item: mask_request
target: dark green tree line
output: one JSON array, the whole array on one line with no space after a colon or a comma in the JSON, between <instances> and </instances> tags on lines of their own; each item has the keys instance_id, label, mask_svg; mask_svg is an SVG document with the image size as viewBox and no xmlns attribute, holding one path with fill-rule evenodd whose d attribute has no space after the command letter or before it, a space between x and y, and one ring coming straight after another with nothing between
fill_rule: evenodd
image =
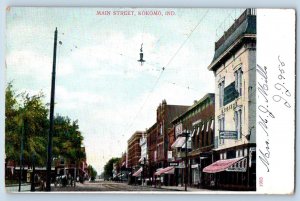
<instances>
[{"instance_id":1,"label":"dark green tree line","mask_svg":"<svg viewBox=\"0 0 300 201\"><path fill-rule=\"evenodd\" d=\"M104 177L105 179L109 179L109 178L113 177L113 172L112 174L113 168L113 164L118 162L122 159L120 158L112 158L105 164L104 169Z\"/></svg>"},{"instance_id":2,"label":"dark green tree line","mask_svg":"<svg viewBox=\"0 0 300 201\"><path fill-rule=\"evenodd\" d=\"M91 181L94 181L95 180L97 175L97 171L90 165L88 165L88 174L90 175L91 179Z\"/></svg>"}]
</instances>

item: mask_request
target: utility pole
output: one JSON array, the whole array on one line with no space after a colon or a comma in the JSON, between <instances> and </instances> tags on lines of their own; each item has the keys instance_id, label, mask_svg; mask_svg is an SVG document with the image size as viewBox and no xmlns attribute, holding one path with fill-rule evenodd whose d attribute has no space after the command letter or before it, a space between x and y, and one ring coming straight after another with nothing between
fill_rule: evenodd
<instances>
[{"instance_id":1,"label":"utility pole","mask_svg":"<svg viewBox=\"0 0 300 201\"><path fill-rule=\"evenodd\" d=\"M20 160L19 179L19 188L18 190L20 193L21 189L21 185L22 175L23 171L22 173L23 167L22 169L23 163L23 157L24 141L24 117L23 118L23 119L21 131L21 139L20 143L21 143Z\"/></svg>"},{"instance_id":2,"label":"utility pole","mask_svg":"<svg viewBox=\"0 0 300 201\"><path fill-rule=\"evenodd\" d=\"M187 143L188 139L187 139L189 134L187 130L185 133L184 131L185 141L185 191L187 191L188 174L188 160L187 151L188 147Z\"/></svg>"},{"instance_id":3,"label":"utility pole","mask_svg":"<svg viewBox=\"0 0 300 201\"><path fill-rule=\"evenodd\" d=\"M34 192L35 190L35 156L33 153L32 158L32 168L31 183L31 191Z\"/></svg>"},{"instance_id":4,"label":"utility pole","mask_svg":"<svg viewBox=\"0 0 300 201\"><path fill-rule=\"evenodd\" d=\"M52 138L54 130L54 110L55 90L55 85L56 65L56 60L57 40L57 29L56 27L54 34L54 42L53 61L52 77L51 88L51 92L50 111L50 128L48 137L48 141L47 160L47 170L46 187L46 191L51 191L51 175L52 155Z\"/></svg>"},{"instance_id":5,"label":"utility pole","mask_svg":"<svg viewBox=\"0 0 300 201\"><path fill-rule=\"evenodd\" d=\"M142 168L143 166L142 175L142 186L144 186L145 180L145 173L146 169L145 171L146 167L146 159L147 158L143 157L143 163Z\"/></svg>"}]
</instances>

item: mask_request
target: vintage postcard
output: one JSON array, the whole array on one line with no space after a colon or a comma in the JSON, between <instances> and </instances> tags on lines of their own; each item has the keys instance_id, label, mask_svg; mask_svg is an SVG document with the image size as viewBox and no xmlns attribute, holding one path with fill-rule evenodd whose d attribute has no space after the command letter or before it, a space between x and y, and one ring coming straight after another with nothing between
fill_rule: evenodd
<instances>
[{"instance_id":1,"label":"vintage postcard","mask_svg":"<svg viewBox=\"0 0 300 201\"><path fill-rule=\"evenodd\" d=\"M5 142L5 184L7 192L62 192L137 193L242 194L293 194L295 185L295 32L295 9L265 9L245 8L235 9L191 8L94 8L8 7L6 13L6 31Z\"/></svg>"}]
</instances>

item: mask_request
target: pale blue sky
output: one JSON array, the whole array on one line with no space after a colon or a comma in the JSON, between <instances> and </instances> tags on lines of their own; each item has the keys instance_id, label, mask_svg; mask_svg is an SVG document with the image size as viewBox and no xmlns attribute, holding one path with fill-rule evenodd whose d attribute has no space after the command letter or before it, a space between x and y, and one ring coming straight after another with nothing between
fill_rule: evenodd
<instances>
[{"instance_id":1,"label":"pale blue sky","mask_svg":"<svg viewBox=\"0 0 300 201\"><path fill-rule=\"evenodd\" d=\"M81 8L12 8L7 14L7 29L6 33L7 41L6 55L7 73L6 78L8 82L13 80L14 88L21 92L25 90L33 94L41 90L46 94L45 103L50 101L50 92L53 48L53 34L56 26L58 30L58 41L62 41L62 45L58 45L55 114L67 115L74 120L78 119L81 130L84 136L84 143L86 147L88 163L92 164L100 174L108 159L114 156L119 156L126 150L128 138L137 130L144 130L152 125L156 119L156 109L163 98L170 104L192 105L194 100L199 99L209 92L214 92L214 74L206 69L211 62L214 52L214 42L242 11L230 9L170 9L175 11L176 16L96 16L96 10L128 10L137 12L143 10L159 10L163 13L168 9L145 9L117 8L113 9ZM144 57L146 63L142 66L137 62L141 43L143 43ZM162 66L166 68L162 73ZM182 43L182 48L177 52Z\"/></svg>"}]
</instances>

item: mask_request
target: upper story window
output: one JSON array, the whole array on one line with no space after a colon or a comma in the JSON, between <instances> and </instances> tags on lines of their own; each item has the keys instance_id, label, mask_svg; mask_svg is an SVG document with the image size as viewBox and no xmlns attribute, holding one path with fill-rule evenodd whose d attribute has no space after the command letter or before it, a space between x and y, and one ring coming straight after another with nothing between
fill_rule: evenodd
<instances>
[{"instance_id":1,"label":"upper story window","mask_svg":"<svg viewBox=\"0 0 300 201\"><path fill-rule=\"evenodd\" d=\"M219 92L219 107L222 107L224 104L224 91L225 85L225 81L223 78L223 80L219 82L218 86Z\"/></svg>"},{"instance_id":2,"label":"upper story window","mask_svg":"<svg viewBox=\"0 0 300 201\"><path fill-rule=\"evenodd\" d=\"M239 95L240 96L242 96L242 77L243 73L241 68L239 68L239 69L235 71L234 76L235 74L235 88Z\"/></svg>"},{"instance_id":3,"label":"upper story window","mask_svg":"<svg viewBox=\"0 0 300 201\"><path fill-rule=\"evenodd\" d=\"M235 115L234 117L235 121L235 125L237 133L237 139L240 139L242 134L242 110L243 109L239 108L235 111L234 115Z\"/></svg>"},{"instance_id":4,"label":"upper story window","mask_svg":"<svg viewBox=\"0 0 300 201\"><path fill-rule=\"evenodd\" d=\"M220 118L219 116L218 124L219 122L219 132L222 131L226 130L225 129L225 117L223 114ZM220 144L224 144L224 139L220 139L219 142Z\"/></svg>"},{"instance_id":5,"label":"upper story window","mask_svg":"<svg viewBox=\"0 0 300 201\"><path fill-rule=\"evenodd\" d=\"M163 133L163 123L160 123L160 135L164 134Z\"/></svg>"}]
</instances>

